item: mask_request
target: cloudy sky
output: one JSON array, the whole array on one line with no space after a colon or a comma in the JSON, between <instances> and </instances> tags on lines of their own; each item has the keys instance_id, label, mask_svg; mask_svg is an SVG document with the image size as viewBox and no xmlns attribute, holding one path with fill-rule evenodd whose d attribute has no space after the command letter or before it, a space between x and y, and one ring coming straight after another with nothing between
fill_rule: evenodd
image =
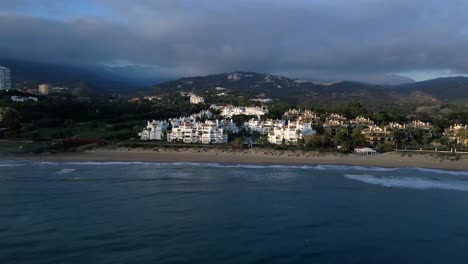
<instances>
[{"instance_id":1,"label":"cloudy sky","mask_svg":"<svg viewBox=\"0 0 468 264\"><path fill-rule=\"evenodd\" d=\"M398 74L419 80L442 76L461 75L468 74L468 1L464 0L288 0L131 0L10 0L0 2L0 58L10 58L78 65L101 64L118 66L131 65L149 66L157 76L175 76L200 75L238 70L266 72L297 78L329 80L340 79L366 80L390 74Z\"/></svg>"}]
</instances>

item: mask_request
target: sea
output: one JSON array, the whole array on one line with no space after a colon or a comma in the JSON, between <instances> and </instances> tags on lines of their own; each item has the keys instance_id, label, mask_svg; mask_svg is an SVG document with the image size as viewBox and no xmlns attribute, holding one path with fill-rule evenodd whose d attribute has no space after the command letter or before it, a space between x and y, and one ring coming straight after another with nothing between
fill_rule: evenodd
<instances>
[{"instance_id":1,"label":"sea","mask_svg":"<svg viewBox=\"0 0 468 264\"><path fill-rule=\"evenodd\" d=\"M2 160L0 164L0 263L240 263L468 263L468 171L452 171L416 168L393 168L327 165L305 166L253 165L246 164L228 165L212 163L80 162L39 162Z\"/></svg>"}]
</instances>

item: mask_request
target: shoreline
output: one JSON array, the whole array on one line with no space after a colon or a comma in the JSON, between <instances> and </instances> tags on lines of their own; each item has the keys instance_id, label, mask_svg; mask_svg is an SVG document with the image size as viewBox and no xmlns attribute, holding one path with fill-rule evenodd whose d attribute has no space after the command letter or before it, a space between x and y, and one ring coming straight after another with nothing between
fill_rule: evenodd
<instances>
[{"instance_id":1,"label":"shoreline","mask_svg":"<svg viewBox=\"0 0 468 264\"><path fill-rule=\"evenodd\" d=\"M264 149L246 149L242 150L224 149L208 149L188 148L182 149L160 148L151 150L145 149L102 149L90 150L78 153L40 154L30 154L0 155L0 159L9 160L21 160L55 162L71 162L75 161L82 162L143 162L172 163L179 162L233 164L281 165L340 165L397 168L417 168L440 169L456 171L468 171L468 157L460 156L456 159L451 159L446 156L431 154L401 154L392 152L367 156L362 156L354 154L347 154L316 152L268 150Z\"/></svg>"}]
</instances>

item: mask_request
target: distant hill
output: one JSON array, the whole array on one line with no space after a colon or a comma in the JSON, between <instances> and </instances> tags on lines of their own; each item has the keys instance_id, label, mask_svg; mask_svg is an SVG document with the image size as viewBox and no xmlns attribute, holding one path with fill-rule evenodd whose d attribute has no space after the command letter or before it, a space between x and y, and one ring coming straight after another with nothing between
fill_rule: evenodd
<instances>
[{"instance_id":1,"label":"distant hill","mask_svg":"<svg viewBox=\"0 0 468 264\"><path fill-rule=\"evenodd\" d=\"M236 91L253 92L259 94L264 94L269 97L277 98L281 98L294 103L312 103L332 101L345 101L354 99L371 100L378 102L390 102L396 99L393 92L381 86L367 84L363 83L346 81L329 84L322 84L310 81L303 81L295 80L284 77L261 73L236 71L238 72L224 73L198 77L189 77L154 85L148 92L159 94L186 91L200 92L217 87L221 87Z\"/></svg>"},{"instance_id":2,"label":"distant hill","mask_svg":"<svg viewBox=\"0 0 468 264\"><path fill-rule=\"evenodd\" d=\"M16 60L6 59L0 59L0 65L11 68L12 72L12 82L15 87L36 87L41 83L49 83L58 86L70 86L68 87L84 86L97 91L123 91L142 88L151 84L147 79L143 83L137 78L130 78L139 70L131 67L84 66L76 66ZM153 78L153 81L159 79Z\"/></svg>"},{"instance_id":3,"label":"distant hill","mask_svg":"<svg viewBox=\"0 0 468 264\"><path fill-rule=\"evenodd\" d=\"M390 86L383 86L351 81L344 81L332 83L323 83L311 81L298 80L262 73L236 71L238 72L225 73L195 77L188 77L159 84L146 91L148 93L157 93L161 94L174 92L187 91L201 92L211 88L222 87L235 91L245 91L261 94L275 98L280 98L299 103L333 102L337 101L356 100L371 103L382 103L391 104L395 103L414 104L443 100L451 102L460 101L468 101L468 77L459 77L441 78L419 82L414 82ZM410 79L400 79L402 80L413 81Z\"/></svg>"},{"instance_id":4,"label":"distant hill","mask_svg":"<svg viewBox=\"0 0 468 264\"><path fill-rule=\"evenodd\" d=\"M397 91L405 93L419 91L429 94L442 100L452 100L459 99L468 98L468 77L458 76L460 77L452 77L440 78L408 84L401 85L395 88Z\"/></svg>"}]
</instances>

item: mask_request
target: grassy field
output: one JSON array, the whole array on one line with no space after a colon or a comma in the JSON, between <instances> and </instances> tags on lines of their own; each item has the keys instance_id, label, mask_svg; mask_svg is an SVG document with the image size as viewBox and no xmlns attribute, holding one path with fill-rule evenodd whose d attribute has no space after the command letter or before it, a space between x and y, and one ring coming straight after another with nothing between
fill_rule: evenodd
<instances>
[{"instance_id":1,"label":"grassy field","mask_svg":"<svg viewBox=\"0 0 468 264\"><path fill-rule=\"evenodd\" d=\"M35 153L39 153L44 151L48 151L61 150L63 149L61 141L41 141L19 140L0 140L0 154L14 154Z\"/></svg>"}]
</instances>

